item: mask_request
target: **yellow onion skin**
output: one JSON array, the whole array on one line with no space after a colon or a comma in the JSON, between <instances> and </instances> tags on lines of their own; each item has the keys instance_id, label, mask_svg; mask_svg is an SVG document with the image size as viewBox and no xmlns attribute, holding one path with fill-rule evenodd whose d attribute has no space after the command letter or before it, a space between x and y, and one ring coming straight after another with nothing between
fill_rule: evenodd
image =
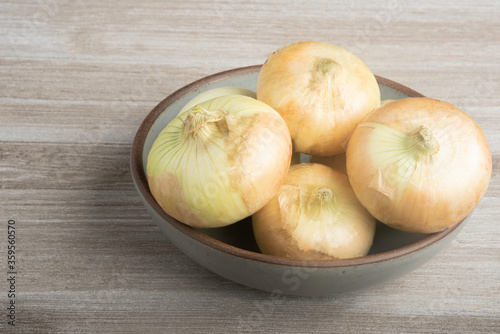
<instances>
[{"instance_id":1,"label":"yellow onion skin","mask_svg":"<svg viewBox=\"0 0 500 334\"><path fill-rule=\"evenodd\" d=\"M361 119L380 104L380 90L374 75L361 59L345 49L329 43L310 41L294 43L278 50L269 56L259 72L257 83L257 99L267 103L281 114L289 128L295 149L299 152L311 155L330 156L346 152L344 143Z\"/></svg>"},{"instance_id":2,"label":"yellow onion skin","mask_svg":"<svg viewBox=\"0 0 500 334\"><path fill-rule=\"evenodd\" d=\"M164 211L176 219L190 226L207 228L227 226L251 215L262 207L274 196L284 179L290 165L292 149L288 128L278 113L266 104L250 97L239 95L225 95L199 104L183 113L171 121L162 131L154 142L149 154L147 164L147 177L152 194Z\"/></svg>"},{"instance_id":3,"label":"yellow onion skin","mask_svg":"<svg viewBox=\"0 0 500 334\"><path fill-rule=\"evenodd\" d=\"M303 163L291 166L283 184L277 193L268 204L252 216L253 231L258 246L262 253L295 260L326 260L352 258L366 255L369 251L373 242L376 225L376 221L360 203L357 199L349 184L347 175L320 164L308 163Z\"/></svg>"},{"instance_id":4,"label":"yellow onion skin","mask_svg":"<svg viewBox=\"0 0 500 334\"><path fill-rule=\"evenodd\" d=\"M370 213L383 223L401 231L417 233L432 233L441 231L452 226L465 218L474 209L486 192L488 187L492 169L491 154L484 133L472 118L453 105L446 102L428 98L407 98L392 102L372 112L361 122L353 133L348 143L346 155L346 166L350 182L357 197Z\"/></svg>"},{"instance_id":5,"label":"yellow onion skin","mask_svg":"<svg viewBox=\"0 0 500 334\"><path fill-rule=\"evenodd\" d=\"M214 98L223 96L228 95L243 95L251 97L256 99L256 92L252 90L244 88L231 86L226 86L220 87L210 89L200 93L193 98L189 101L184 106L179 112L180 114L190 109L200 103L210 100Z\"/></svg>"}]
</instances>

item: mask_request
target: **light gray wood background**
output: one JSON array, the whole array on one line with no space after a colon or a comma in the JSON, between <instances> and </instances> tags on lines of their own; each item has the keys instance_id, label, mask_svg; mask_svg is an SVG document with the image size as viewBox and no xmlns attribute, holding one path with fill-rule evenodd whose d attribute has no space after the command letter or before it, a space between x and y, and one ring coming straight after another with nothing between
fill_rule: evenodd
<instances>
[{"instance_id":1,"label":"light gray wood background","mask_svg":"<svg viewBox=\"0 0 500 334\"><path fill-rule=\"evenodd\" d=\"M185 0L181 1L1 0L0 5L0 239L0 331L16 333L458 333L500 333L500 94L500 1L227 1ZM424 95L451 102L469 113L485 131L493 157L493 172L490 189L461 233L444 251L417 270L401 278L369 290L335 297L308 298L288 297L274 304L269 295L223 279L196 264L172 245L147 215L134 189L129 169L129 155L134 135L143 118L164 97L196 79L232 68L263 63L267 55L276 49L299 40L319 40L338 44L357 54L377 74L413 88ZM16 327L7 326L7 219L16 220L18 256Z\"/></svg>"}]
</instances>

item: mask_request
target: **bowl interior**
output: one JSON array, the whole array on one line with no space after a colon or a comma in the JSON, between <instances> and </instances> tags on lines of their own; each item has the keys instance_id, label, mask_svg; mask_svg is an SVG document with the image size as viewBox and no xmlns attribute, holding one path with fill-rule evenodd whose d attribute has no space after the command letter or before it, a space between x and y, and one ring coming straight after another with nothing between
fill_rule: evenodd
<instances>
[{"instance_id":1,"label":"bowl interior","mask_svg":"<svg viewBox=\"0 0 500 334\"><path fill-rule=\"evenodd\" d=\"M134 159L134 153L140 156L142 152L142 166L140 161L132 162L133 175L142 173L139 182L142 187L142 193L153 199L147 188L146 179L143 174L146 169L147 157L154 141L163 128L174 118L185 104L201 92L217 87L232 86L256 90L257 75L261 65L257 65L232 70L216 74L202 79L180 89L161 102L148 116L139 129L134 145L132 160ZM201 240L219 246L223 244L233 248L231 252L236 253L240 252L243 256L247 256L251 253L261 255L253 236L251 221L250 217L226 227L210 229L193 228L185 226L162 212L162 216L167 217L168 222L178 224L177 228L181 228L186 233L191 234L199 240L202 233ZM422 242L422 247L430 242L429 235L423 234L405 233L391 228L377 221L377 227L373 245L368 256L372 258L378 254L385 254L384 258L391 257L387 254L395 254L395 250L411 247L415 249L415 244L424 239L429 242ZM381 93L381 99L399 99L409 97L422 97L423 95L408 88L386 79L377 77ZM300 161L308 161L309 156L303 155ZM264 254L266 262L271 261L268 256ZM157 211L160 206L156 206ZM139 160L138 156L135 159Z\"/></svg>"},{"instance_id":2,"label":"bowl interior","mask_svg":"<svg viewBox=\"0 0 500 334\"><path fill-rule=\"evenodd\" d=\"M260 252L253 236L251 217L249 217L234 224L224 227L213 229L202 229L198 228L197 230L209 236L226 244L245 250L258 253ZM412 244L427 237L427 234L419 234L402 232L391 228L377 221L376 231L373 244L370 250L369 255L387 252Z\"/></svg>"}]
</instances>

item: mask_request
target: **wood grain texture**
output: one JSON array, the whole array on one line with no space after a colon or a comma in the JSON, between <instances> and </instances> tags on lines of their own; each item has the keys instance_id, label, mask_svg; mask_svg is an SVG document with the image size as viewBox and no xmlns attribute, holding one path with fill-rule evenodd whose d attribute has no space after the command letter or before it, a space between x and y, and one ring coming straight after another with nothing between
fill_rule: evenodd
<instances>
[{"instance_id":1,"label":"wood grain texture","mask_svg":"<svg viewBox=\"0 0 500 334\"><path fill-rule=\"evenodd\" d=\"M0 2L0 255L0 286L1 292L0 333L198 333L500 333L500 96L500 1L324 1L158 1L7 0ZM148 112L167 95L199 78L228 69L263 63L270 52L299 40L320 40L338 44L356 53L377 74L413 88L424 95L448 101L468 112L484 130L493 156L493 173L489 191L457 238L444 251L417 270L401 278L369 290L332 297L310 298L288 297L274 299L267 293L246 288L216 275L194 263L169 242L147 214L133 186L129 169L129 155L135 132ZM16 220L18 255L16 327L7 326L7 219Z\"/></svg>"}]
</instances>

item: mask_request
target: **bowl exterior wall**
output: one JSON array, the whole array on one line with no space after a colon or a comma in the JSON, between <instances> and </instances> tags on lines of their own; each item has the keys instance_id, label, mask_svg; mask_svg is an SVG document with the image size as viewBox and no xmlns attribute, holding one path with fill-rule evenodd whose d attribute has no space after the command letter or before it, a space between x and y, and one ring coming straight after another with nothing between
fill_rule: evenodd
<instances>
[{"instance_id":1,"label":"bowl exterior wall","mask_svg":"<svg viewBox=\"0 0 500 334\"><path fill-rule=\"evenodd\" d=\"M236 256L211 247L190 237L176 228L162 217L151 207L147 201L143 201L148 212L159 227L167 236L171 242L189 257L205 268L223 277L246 286L278 295L319 296L333 295L366 289L390 281L416 269L425 263L444 248L463 228L465 221L450 234L425 248L396 258L357 266L321 267L298 266L287 266L264 262Z\"/></svg>"}]
</instances>

